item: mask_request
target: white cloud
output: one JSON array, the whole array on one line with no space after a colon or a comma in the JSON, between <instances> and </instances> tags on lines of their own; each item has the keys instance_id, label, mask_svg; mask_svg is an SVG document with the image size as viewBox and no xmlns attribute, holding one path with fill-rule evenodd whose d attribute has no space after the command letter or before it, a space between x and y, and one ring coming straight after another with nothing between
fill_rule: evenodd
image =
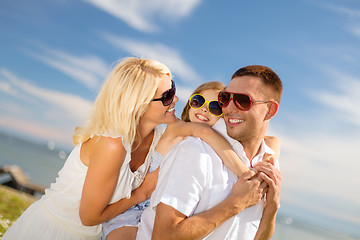
<instances>
[{"instance_id":1,"label":"white cloud","mask_svg":"<svg viewBox=\"0 0 360 240\"><path fill-rule=\"evenodd\" d=\"M340 196L345 199L350 199L354 204L360 202L360 194L350 190L360 188L360 183L354 179L360 166L357 150L360 143L360 94L360 79L357 78L331 68L322 68L321 70L331 79L333 79L333 90L312 90L308 92L311 98L326 106L326 109L319 108L318 114L295 113L294 121L299 121L293 125L298 125L298 130L291 129L291 135L295 135L296 138L286 134L275 133L282 141L282 146L283 152L281 158L285 159L282 164L287 180L284 184L303 191L314 192L328 196ZM334 127L341 126L342 132L338 132ZM344 126L348 126L350 131L344 132ZM286 128L287 123L285 121L281 127ZM349 126L348 122L354 124ZM331 88L331 84L326 87Z\"/></svg>"},{"instance_id":2,"label":"white cloud","mask_svg":"<svg viewBox=\"0 0 360 240\"><path fill-rule=\"evenodd\" d=\"M193 91L194 89L186 87L184 87L176 85L176 95L179 99L179 103L180 102L184 103L181 105L184 106L184 104L187 104L188 99Z\"/></svg>"},{"instance_id":3,"label":"white cloud","mask_svg":"<svg viewBox=\"0 0 360 240\"><path fill-rule=\"evenodd\" d=\"M324 6L329 9L333 11L347 16L353 18L359 18L360 16L360 10L349 8L337 5L329 4L325 4Z\"/></svg>"},{"instance_id":4,"label":"white cloud","mask_svg":"<svg viewBox=\"0 0 360 240\"><path fill-rule=\"evenodd\" d=\"M149 32L156 31L160 28L154 23L154 18L161 17L168 20L175 20L183 18L189 15L194 8L202 1L200 0L128 0L83 0L92 4L106 12L124 21L129 25L134 28L140 31Z\"/></svg>"},{"instance_id":5,"label":"white cloud","mask_svg":"<svg viewBox=\"0 0 360 240\"><path fill-rule=\"evenodd\" d=\"M358 155L358 147L360 144L360 138L354 138L344 135L334 135L330 128L325 132L309 130L309 126L304 125L298 125L298 132L290 134L286 130L282 132L271 132L282 141L280 161L281 169L283 178L281 198L283 203L289 204L295 206L300 206L311 211L322 213L330 217L338 217L356 223L360 223L360 218L353 215L352 209L359 209L360 197L360 192L356 189L360 189L360 183L357 179L360 163ZM317 127L319 124L326 125L325 121L311 123ZM360 136L360 129L354 129L355 135ZM301 120L301 115L297 117ZM287 123L282 123L283 127Z\"/></svg>"},{"instance_id":6,"label":"white cloud","mask_svg":"<svg viewBox=\"0 0 360 240\"><path fill-rule=\"evenodd\" d=\"M1 101L0 106L0 111L4 113L5 112L13 114L20 114L24 112L24 109L20 106L18 104L14 104L14 102L5 101Z\"/></svg>"},{"instance_id":7,"label":"white cloud","mask_svg":"<svg viewBox=\"0 0 360 240\"><path fill-rule=\"evenodd\" d=\"M339 72L332 69L325 69L325 72L331 77L335 79L335 89L333 92L322 90L313 90L310 92L312 97L325 105L329 108L331 108L337 112L346 121L360 126L360 93L360 79L349 75L345 73Z\"/></svg>"},{"instance_id":8,"label":"white cloud","mask_svg":"<svg viewBox=\"0 0 360 240\"><path fill-rule=\"evenodd\" d=\"M33 52L28 50L24 50L24 52L33 58L39 60L49 66L63 73L80 82L90 89L93 90L97 89L109 71L109 68L106 63L99 58L98 57L89 55L80 57L81 56L75 56L65 52L59 50L51 49L40 45L40 49L44 51L42 54Z\"/></svg>"},{"instance_id":9,"label":"white cloud","mask_svg":"<svg viewBox=\"0 0 360 240\"><path fill-rule=\"evenodd\" d=\"M60 128L53 125L45 125L38 122L32 122L25 119L18 118L9 116L0 116L0 125L7 128L16 131L14 132L19 132L23 135L34 136L38 137L42 139L49 140L59 143L66 147L71 147L72 130Z\"/></svg>"},{"instance_id":10,"label":"white cloud","mask_svg":"<svg viewBox=\"0 0 360 240\"><path fill-rule=\"evenodd\" d=\"M55 140L53 141L61 140L63 144L69 145L71 140L71 135L76 124L81 124L90 113L92 105L93 103L76 95L61 92L39 87L25 80L18 77L7 69L1 68L0 73L7 82L7 85L11 85L10 89L16 89L14 90L20 94L15 95L16 101L20 101L22 105L23 111L19 111L18 104L10 103L0 103L0 107L7 109L14 115L11 118L4 113L0 114L1 120L0 124L17 131L22 131L25 133L32 134L38 138ZM36 116L35 120L25 109L38 109L43 113ZM54 116L61 118L59 123L63 124L60 129L56 130ZM10 109L9 105L15 106ZM34 101L36 99L39 101Z\"/></svg>"},{"instance_id":11,"label":"white cloud","mask_svg":"<svg viewBox=\"0 0 360 240\"><path fill-rule=\"evenodd\" d=\"M339 210L339 206L335 206L331 206L331 198L334 196L324 196L324 198L328 198L327 200L321 199L320 202L321 200L323 204L314 204L315 200L313 194L312 197L313 202L310 204L302 198L300 197L299 199L298 195L293 194L291 195L282 196L282 201L286 201L303 209L306 209L306 211L310 211L312 214L317 213L321 213L321 215L325 215L325 216L343 220L349 222L355 223L356 224L360 224L360 217L356 214L353 213L353 212L346 209L348 207L349 206L340 206L346 208L344 209L340 209ZM310 218L313 216L309 216Z\"/></svg>"},{"instance_id":12,"label":"white cloud","mask_svg":"<svg viewBox=\"0 0 360 240\"><path fill-rule=\"evenodd\" d=\"M359 37L360 37L360 27L354 27L350 29L351 33L356 36Z\"/></svg>"},{"instance_id":13,"label":"white cloud","mask_svg":"<svg viewBox=\"0 0 360 240\"><path fill-rule=\"evenodd\" d=\"M12 86L8 83L4 82L0 82L0 91L1 91L8 94L13 96L17 95L17 93L15 89L11 87Z\"/></svg>"},{"instance_id":14,"label":"white cloud","mask_svg":"<svg viewBox=\"0 0 360 240\"><path fill-rule=\"evenodd\" d=\"M360 79L335 69L323 67L319 70L326 74L329 84L320 89L313 89L307 93L314 100L324 106L311 113L307 112L281 113L285 114L293 114L287 119L277 119L276 126L271 126L272 134L280 138L282 144L280 160L283 177L282 201L296 206L300 206L328 216L346 220L355 223L359 223L360 219L354 216L353 209L359 209L360 192L355 189L360 189L360 183L357 179L360 163L358 155L358 147L360 143Z\"/></svg>"},{"instance_id":15,"label":"white cloud","mask_svg":"<svg viewBox=\"0 0 360 240\"><path fill-rule=\"evenodd\" d=\"M189 83L193 83L200 82L201 78L182 58L177 50L171 48L162 44L158 43L154 44L150 44L142 42L136 40L119 37L109 34L103 34L103 36L108 42L117 47L133 55L140 57L144 57L148 58L155 59L167 65L170 69L176 78L178 76L184 81Z\"/></svg>"},{"instance_id":16,"label":"white cloud","mask_svg":"<svg viewBox=\"0 0 360 240\"><path fill-rule=\"evenodd\" d=\"M4 76L8 78L13 85L18 88L34 97L39 98L48 103L50 103L65 110L65 112L73 116L77 119L83 119L90 111L92 103L89 101L82 98L78 96L57 91L47 89L39 87L19 78L9 71L5 69L0 69L0 73Z\"/></svg>"}]
</instances>

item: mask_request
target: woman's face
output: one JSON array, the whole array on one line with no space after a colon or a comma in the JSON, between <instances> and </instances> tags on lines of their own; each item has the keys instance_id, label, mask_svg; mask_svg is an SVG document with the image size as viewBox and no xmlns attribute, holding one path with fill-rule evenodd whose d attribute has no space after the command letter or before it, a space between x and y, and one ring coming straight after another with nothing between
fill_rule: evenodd
<instances>
[{"instance_id":1,"label":"woman's face","mask_svg":"<svg viewBox=\"0 0 360 240\"><path fill-rule=\"evenodd\" d=\"M142 117L142 120L149 121L150 121L156 125L163 124L171 123L176 121L175 110L175 104L178 100L177 96L175 95L173 100L171 104L167 106L163 105L162 101L151 101L146 111ZM172 88L172 83L171 78L167 75L163 75L161 79L161 81L155 94L154 99L161 98L163 93L168 90Z\"/></svg>"},{"instance_id":2,"label":"woman's face","mask_svg":"<svg viewBox=\"0 0 360 240\"><path fill-rule=\"evenodd\" d=\"M190 107L189 112L189 118L191 122L198 122L207 124L211 126L212 126L217 122L220 117L217 117L211 114L208 110L208 103L206 103L202 108L196 109ZM219 90L207 89L209 90L202 91L200 94L208 101L217 101L217 97L219 92Z\"/></svg>"}]
</instances>

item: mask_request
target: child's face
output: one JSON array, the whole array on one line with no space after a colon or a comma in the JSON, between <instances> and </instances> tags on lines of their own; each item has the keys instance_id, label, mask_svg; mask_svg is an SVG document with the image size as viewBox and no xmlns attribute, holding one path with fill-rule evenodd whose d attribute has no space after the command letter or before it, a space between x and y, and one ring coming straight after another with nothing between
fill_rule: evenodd
<instances>
[{"instance_id":1,"label":"child's face","mask_svg":"<svg viewBox=\"0 0 360 240\"><path fill-rule=\"evenodd\" d=\"M212 126L217 122L220 117L217 117L208 112L208 103L205 103L203 107L198 109L190 108L189 111L189 118L191 122L198 122L207 124L211 126ZM204 91L200 93L207 101L217 101L217 99L219 91L210 89Z\"/></svg>"}]
</instances>

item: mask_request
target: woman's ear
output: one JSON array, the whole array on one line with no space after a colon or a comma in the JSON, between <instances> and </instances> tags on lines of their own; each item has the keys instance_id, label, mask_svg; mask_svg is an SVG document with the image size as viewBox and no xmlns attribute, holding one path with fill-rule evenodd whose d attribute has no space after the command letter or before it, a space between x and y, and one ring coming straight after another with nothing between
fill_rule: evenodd
<instances>
[{"instance_id":1,"label":"woman's ear","mask_svg":"<svg viewBox=\"0 0 360 240\"><path fill-rule=\"evenodd\" d=\"M269 120L276 115L277 112L279 107L279 103L275 101L271 101L267 104L269 104L269 107L268 112L265 117L265 120Z\"/></svg>"}]
</instances>

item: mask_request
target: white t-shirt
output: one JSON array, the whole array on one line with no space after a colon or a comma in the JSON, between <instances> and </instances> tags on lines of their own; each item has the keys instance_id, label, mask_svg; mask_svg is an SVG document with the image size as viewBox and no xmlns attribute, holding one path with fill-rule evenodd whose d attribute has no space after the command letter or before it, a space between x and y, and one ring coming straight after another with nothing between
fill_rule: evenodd
<instances>
[{"instance_id":1,"label":"white t-shirt","mask_svg":"<svg viewBox=\"0 0 360 240\"><path fill-rule=\"evenodd\" d=\"M175 146L165 157L160 169L157 187L152 195L150 206L144 211L138 231L137 235L137 239L151 239L152 232L156 211L156 206L161 202L174 208L188 217L209 209L213 207L225 199L230 193L237 180L237 176L226 167L211 147L200 139L190 137ZM257 231L261 219L264 203L263 201L258 204L244 210L226 221L212 232L204 239L253 239ZM245 164L250 168L250 162L247 158L241 144L227 135L225 123L222 118L212 127L219 132L228 140L239 156L243 159ZM274 152L263 142L260 148L259 154L252 159L252 164L255 164L261 160L265 152L270 154Z\"/></svg>"}]
</instances>

